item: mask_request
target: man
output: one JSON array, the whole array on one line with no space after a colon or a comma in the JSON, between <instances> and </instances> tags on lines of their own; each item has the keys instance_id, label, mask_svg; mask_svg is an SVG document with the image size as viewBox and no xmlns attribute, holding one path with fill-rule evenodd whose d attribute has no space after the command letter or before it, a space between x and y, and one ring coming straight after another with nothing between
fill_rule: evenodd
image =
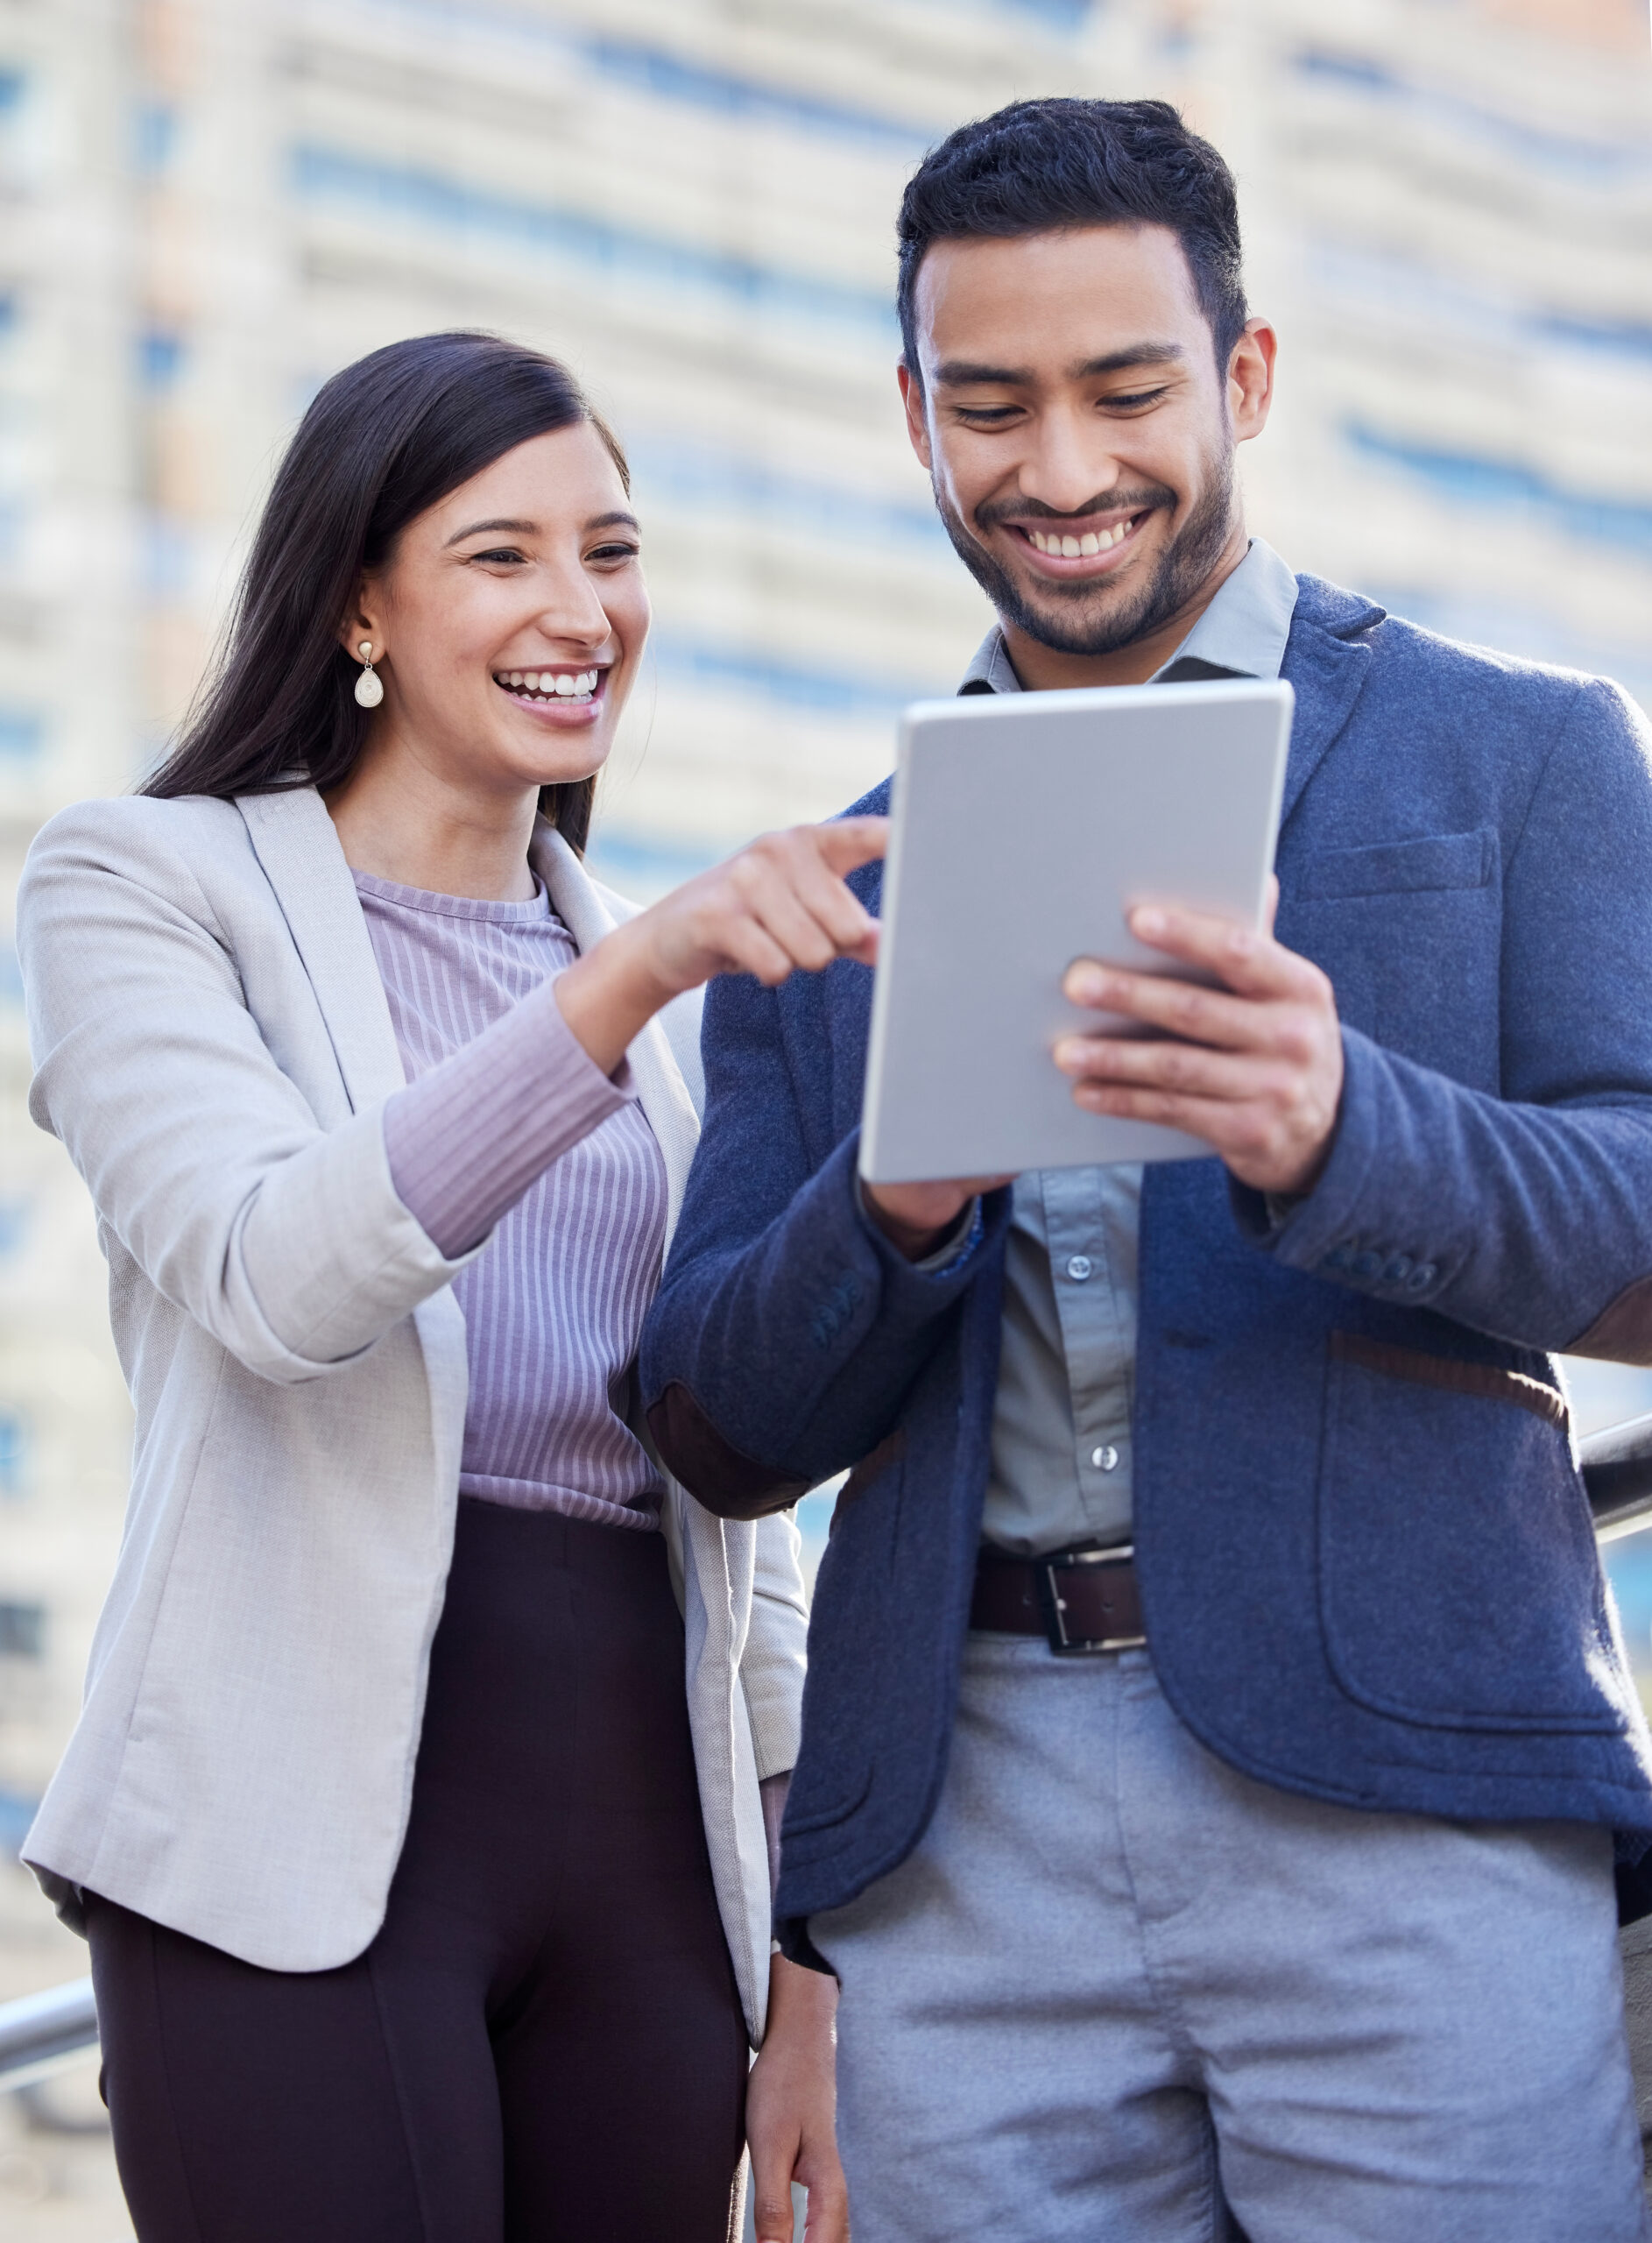
<instances>
[{"instance_id":1,"label":"man","mask_svg":"<svg viewBox=\"0 0 1652 2243\"><path fill-rule=\"evenodd\" d=\"M1232 183L1219 157L1161 103L1023 103L951 136L913 178L900 216L901 393L950 538L999 617L962 690L1010 691L1236 674L1288 678L1297 698L1271 934L1168 909L1134 916L1136 935L1219 986L1076 965L1070 996L1164 1030L1156 1039L1070 1036L1053 1054L1084 1107L1176 1123L1211 1148L1208 1160L896 1187L858 1185L855 1171L871 973L850 962L782 987L715 984L705 1021L709 1122L642 1363L655 1434L672 1468L709 1504L751 1516L851 1463L818 1586L801 1754L787 1811L780 1906L791 1949L840 1979L841 2132L857 2242L1220 2237L1233 2215L1253 2243L1450 2236L1462 2243L1621 2243L1646 2233L1614 1942L1613 1826L1636 1858L1652 1829L1652 1753L1603 1591L1551 1348L1652 1361L1652 789L1646 728L1613 687L1450 645L1285 563L1245 532L1232 456L1267 421L1275 338L1246 312ZM979 908L1003 909L981 832Z\"/></svg>"}]
</instances>

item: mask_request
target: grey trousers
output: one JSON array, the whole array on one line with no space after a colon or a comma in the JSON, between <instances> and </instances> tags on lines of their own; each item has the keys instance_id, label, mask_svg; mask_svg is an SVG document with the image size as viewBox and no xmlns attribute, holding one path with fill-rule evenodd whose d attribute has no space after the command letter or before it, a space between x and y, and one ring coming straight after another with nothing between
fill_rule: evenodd
<instances>
[{"instance_id":1,"label":"grey trousers","mask_svg":"<svg viewBox=\"0 0 1652 2243\"><path fill-rule=\"evenodd\" d=\"M970 1638L952 1758L936 1816L914 1854L853 1903L811 1920L812 1937L841 1978L839 2129L857 2243L1220 2243L1238 2218L1251 2243L1641 2243L1648 2236L1626 2040L1608 1840L1604 1830L1573 1824L1472 1825L1345 1809L1296 1799L1238 1775L1204 1750L1168 1708L1145 1652L1063 1661L1036 1640L978 1635Z\"/></svg>"}]
</instances>

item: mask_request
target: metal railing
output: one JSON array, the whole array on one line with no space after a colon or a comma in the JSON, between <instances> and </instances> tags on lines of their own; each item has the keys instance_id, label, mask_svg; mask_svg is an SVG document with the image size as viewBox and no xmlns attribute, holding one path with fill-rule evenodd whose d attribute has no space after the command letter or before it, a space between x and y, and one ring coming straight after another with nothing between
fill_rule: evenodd
<instances>
[{"instance_id":1,"label":"metal railing","mask_svg":"<svg viewBox=\"0 0 1652 2243\"><path fill-rule=\"evenodd\" d=\"M95 2045L98 2037L92 1981L88 1977L0 2006L0 2091L11 2091L39 2079L80 2057ZM1582 1473L1598 1534L1606 1540L1645 1525L1652 1515L1652 1412L1592 1434L1581 1443Z\"/></svg>"},{"instance_id":2,"label":"metal railing","mask_svg":"<svg viewBox=\"0 0 1652 2243\"><path fill-rule=\"evenodd\" d=\"M24 2087L75 2061L97 2043L98 2032L92 1981L88 1976L0 2006L0 2088L13 2090Z\"/></svg>"}]
</instances>

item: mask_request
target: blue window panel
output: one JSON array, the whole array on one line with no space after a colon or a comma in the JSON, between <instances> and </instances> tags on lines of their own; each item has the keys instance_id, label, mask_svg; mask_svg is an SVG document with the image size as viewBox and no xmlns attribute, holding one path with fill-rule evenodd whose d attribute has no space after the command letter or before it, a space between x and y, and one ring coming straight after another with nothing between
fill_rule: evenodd
<instances>
[{"instance_id":1,"label":"blue window panel","mask_svg":"<svg viewBox=\"0 0 1652 2243\"><path fill-rule=\"evenodd\" d=\"M914 544L950 561L951 548L932 505L902 503L774 471L764 464L716 448L644 435L627 437L627 452L636 479L661 498L693 505L697 512L736 513L779 520L805 534L863 545Z\"/></svg>"},{"instance_id":2,"label":"blue window panel","mask_svg":"<svg viewBox=\"0 0 1652 2243\"><path fill-rule=\"evenodd\" d=\"M131 118L133 158L136 167L142 175L153 178L166 169L175 150L178 132L178 113L171 104L159 101L147 101L138 103Z\"/></svg>"},{"instance_id":3,"label":"blue window panel","mask_svg":"<svg viewBox=\"0 0 1652 2243\"><path fill-rule=\"evenodd\" d=\"M1445 498L1486 508L1516 507L1541 516L1574 537L1625 548L1652 557L1652 504L1568 489L1539 471L1519 463L1480 456L1389 435L1356 421L1345 425L1345 436L1356 451L1401 468Z\"/></svg>"},{"instance_id":4,"label":"blue window panel","mask_svg":"<svg viewBox=\"0 0 1652 2243\"><path fill-rule=\"evenodd\" d=\"M22 71L12 67L0 67L0 118L16 111L22 104L26 88L26 76Z\"/></svg>"},{"instance_id":5,"label":"blue window panel","mask_svg":"<svg viewBox=\"0 0 1652 2243\"><path fill-rule=\"evenodd\" d=\"M25 1428L20 1419L11 1412L0 1412L0 1495L14 1495L20 1492L23 1485L25 1444Z\"/></svg>"},{"instance_id":6,"label":"blue window panel","mask_svg":"<svg viewBox=\"0 0 1652 2243\"><path fill-rule=\"evenodd\" d=\"M45 1606L33 1603L0 1601L0 1656L39 1659L45 1656L46 1615Z\"/></svg>"},{"instance_id":7,"label":"blue window panel","mask_svg":"<svg viewBox=\"0 0 1652 2243\"><path fill-rule=\"evenodd\" d=\"M0 1199L0 1258L18 1251L24 1242L30 1227L33 1212L31 1201L21 1198Z\"/></svg>"},{"instance_id":8,"label":"blue window panel","mask_svg":"<svg viewBox=\"0 0 1652 2243\"><path fill-rule=\"evenodd\" d=\"M184 340L173 330L153 328L143 331L138 344L139 379L144 387L152 393L167 389L175 382L181 369L185 354Z\"/></svg>"},{"instance_id":9,"label":"blue window panel","mask_svg":"<svg viewBox=\"0 0 1652 2243\"><path fill-rule=\"evenodd\" d=\"M1652 165L1652 148L1631 143L1585 139L1544 131L1460 96L1417 86L1371 58L1312 48L1298 51L1292 66L1300 76L1361 92L1374 99L1403 106L1455 133L1493 145L1501 153L1557 173L1599 185L1614 185Z\"/></svg>"},{"instance_id":10,"label":"blue window panel","mask_svg":"<svg viewBox=\"0 0 1652 2243\"><path fill-rule=\"evenodd\" d=\"M656 629L650 638L661 669L709 686L729 686L758 691L787 705L832 713L887 717L914 700L951 691L951 686L858 679L845 675L815 671L738 647L722 647Z\"/></svg>"},{"instance_id":11,"label":"blue window panel","mask_svg":"<svg viewBox=\"0 0 1652 2243\"><path fill-rule=\"evenodd\" d=\"M38 712L0 705L0 759L26 760L38 754L44 739L44 721Z\"/></svg>"},{"instance_id":12,"label":"blue window panel","mask_svg":"<svg viewBox=\"0 0 1652 2243\"><path fill-rule=\"evenodd\" d=\"M859 289L803 272L621 226L589 211L517 200L425 170L387 164L317 144L300 144L291 153L291 175L295 190L307 200L350 202L443 231L486 235L564 257L608 275L670 285L721 298L732 306L873 330L893 340L896 331L892 303L880 293Z\"/></svg>"}]
</instances>

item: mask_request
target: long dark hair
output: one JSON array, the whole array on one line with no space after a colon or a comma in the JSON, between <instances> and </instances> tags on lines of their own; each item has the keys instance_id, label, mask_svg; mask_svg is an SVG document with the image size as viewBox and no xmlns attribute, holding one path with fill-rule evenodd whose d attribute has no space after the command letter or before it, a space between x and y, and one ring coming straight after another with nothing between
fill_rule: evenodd
<instances>
[{"instance_id":1,"label":"long dark hair","mask_svg":"<svg viewBox=\"0 0 1652 2243\"><path fill-rule=\"evenodd\" d=\"M337 636L363 571L384 566L406 524L519 442L585 421L604 441L629 492L629 471L620 446L566 368L552 357L484 333L451 331L396 342L342 369L317 392L282 460L259 523L217 663L166 761L141 790L149 796L233 796L341 785L355 768L366 741L368 717L352 697L357 668ZM576 851L586 844L596 785L592 778L542 788L540 806Z\"/></svg>"}]
</instances>

